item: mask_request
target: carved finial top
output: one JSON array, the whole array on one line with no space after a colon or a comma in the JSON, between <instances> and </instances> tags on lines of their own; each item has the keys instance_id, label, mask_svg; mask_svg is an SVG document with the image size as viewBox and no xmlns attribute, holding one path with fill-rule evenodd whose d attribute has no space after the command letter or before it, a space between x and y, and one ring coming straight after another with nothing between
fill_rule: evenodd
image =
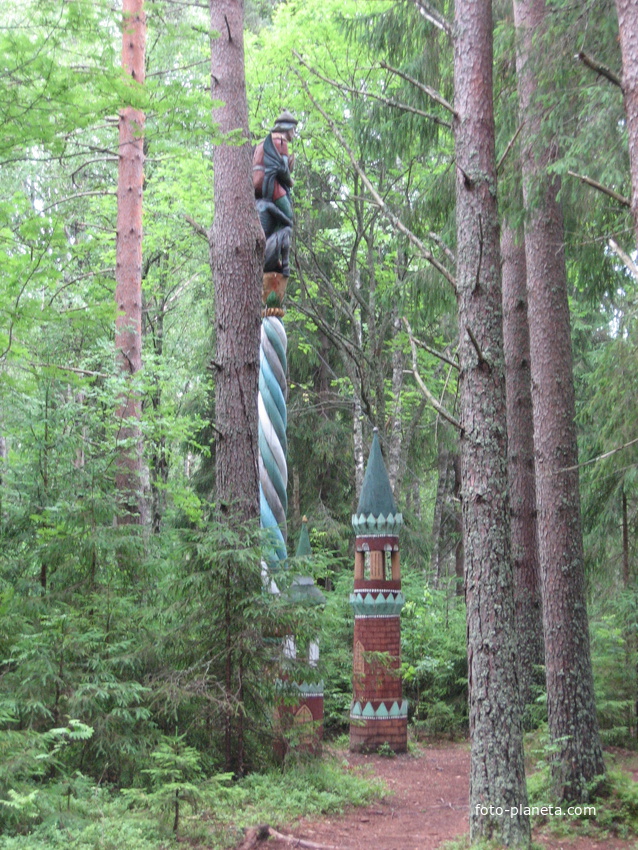
<instances>
[{"instance_id":1,"label":"carved finial top","mask_svg":"<svg viewBox=\"0 0 638 850\"><path fill-rule=\"evenodd\" d=\"M281 131L294 130L299 121L287 110L283 110L276 120L271 132L274 131Z\"/></svg>"},{"instance_id":2,"label":"carved finial top","mask_svg":"<svg viewBox=\"0 0 638 850\"><path fill-rule=\"evenodd\" d=\"M372 443L356 514L352 517L352 523L356 534L374 534L385 533L396 534L403 523L402 515L398 511L381 451L378 429L374 427Z\"/></svg>"}]
</instances>

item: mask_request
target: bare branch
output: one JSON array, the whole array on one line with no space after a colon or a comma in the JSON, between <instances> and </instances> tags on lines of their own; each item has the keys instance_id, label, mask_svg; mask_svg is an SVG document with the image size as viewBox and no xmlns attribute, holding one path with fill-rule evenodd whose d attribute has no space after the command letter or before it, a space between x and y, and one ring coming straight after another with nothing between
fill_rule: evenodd
<instances>
[{"instance_id":1,"label":"bare branch","mask_svg":"<svg viewBox=\"0 0 638 850\"><path fill-rule=\"evenodd\" d=\"M419 12L424 18L451 37L452 35L452 28L449 22L434 9L424 0L413 0Z\"/></svg>"},{"instance_id":2,"label":"bare branch","mask_svg":"<svg viewBox=\"0 0 638 850\"><path fill-rule=\"evenodd\" d=\"M335 123L321 107L312 95L305 80L296 72L299 79L307 95L315 107L320 113L331 128L335 136L348 155L352 165L376 203L394 227L405 236L418 250L422 258L431 263L448 281L456 292L456 285L454 277L444 265L438 260L434 256L414 233L405 226L401 221L390 209L372 184L364 171L359 164L351 149Z\"/></svg>"},{"instance_id":3,"label":"bare branch","mask_svg":"<svg viewBox=\"0 0 638 850\"><path fill-rule=\"evenodd\" d=\"M616 243L614 239L610 238L608 244L610 248L627 268L636 282L638 282L638 266L630 256Z\"/></svg>"},{"instance_id":4,"label":"bare branch","mask_svg":"<svg viewBox=\"0 0 638 850\"><path fill-rule=\"evenodd\" d=\"M146 79L158 76L166 76L174 72L186 70L203 65L210 65L210 59L204 59L186 65L154 72L145 74Z\"/></svg>"},{"instance_id":5,"label":"bare branch","mask_svg":"<svg viewBox=\"0 0 638 850\"><path fill-rule=\"evenodd\" d=\"M439 247L445 254L453 265L457 264L456 263L456 258L454 253L438 234L431 231L428 234L429 238L439 246Z\"/></svg>"},{"instance_id":6,"label":"bare branch","mask_svg":"<svg viewBox=\"0 0 638 850\"><path fill-rule=\"evenodd\" d=\"M89 165L98 162L118 162L118 158L114 156L105 157L92 159L85 162L80 165L70 176L71 181L74 186L76 186L75 178L78 173L83 169Z\"/></svg>"},{"instance_id":7,"label":"bare branch","mask_svg":"<svg viewBox=\"0 0 638 850\"><path fill-rule=\"evenodd\" d=\"M631 206L630 200L624 196L588 177L584 175L581 175L572 171L567 171L568 175L575 178L605 194L627 207Z\"/></svg>"},{"instance_id":8,"label":"bare branch","mask_svg":"<svg viewBox=\"0 0 638 850\"><path fill-rule=\"evenodd\" d=\"M518 127L514 134L508 143L502 155L497 164L496 169L497 173L499 172L512 147L513 147L524 125L522 121Z\"/></svg>"},{"instance_id":9,"label":"bare branch","mask_svg":"<svg viewBox=\"0 0 638 850\"><path fill-rule=\"evenodd\" d=\"M416 345L435 357L449 365L459 372L460 368L459 363L453 360L446 355L432 348L422 341L414 337L413 340Z\"/></svg>"},{"instance_id":10,"label":"bare branch","mask_svg":"<svg viewBox=\"0 0 638 850\"><path fill-rule=\"evenodd\" d=\"M209 240L209 235L207 230L202 225L197 222L189 215L185 215L184 218L191 226L196 233L203 238L208 242Z\"/></svg>"},{"instance_id":11,"label":"bare branch","mask_svg":"<svg viewBox=\"0 0 638 850\"><path fill-rule=\"evenodd\" d=\"M48 369L55 369L59 371L66 371L86 377L90 377L109 378L108 374L101 372L67 366L63 366L56 364L44 364L31 362L30 364L33 368Z\"/></svg>"},{"instance_id":12,"label":"bare branch","mask_svg":"<svg viewBox=\"0 0 638 850\"><path fill-rule=\"evenodd\" d=\"M440 403L429 390L423 381L418 370L416 343L409 323L407 319L403 317L403 322L407 331L410 343L412 355L412 373L421 392L439 414L460 431L462 431L462 427L459 421L450 413Z\"/></svg>"},{"instance_id":13,"label":"bare branch","mask_svg":"<svg viewBox=\"0 0 638 850\"><path fill-rule=\"evenodd\" d=\"M592 70L604 77L617 86L621 87L621 78L609 68L591 57L582 51L577 54L576 58Z\"/></svg>"},{"instance_id":14,"label":"bare branch","mask_svg":"<svg viewBox=\"0 0 638 850\"><path fill-rule=\"evenodd\" d=\"M586 466L596 463L638 443L638 438L635 438L622 445L619 446L591 459L582 463L573 466L562 468L553 473L554 475L574 471Z\"/></svg>"},{"instance_id":15,"label":"bare branch","mask_svg":"<svg viewBox=\"0 0 638 850\"><path fill-rule=\"evenodd\" d=\"M58 199L52 203L40 210L41 213L44 213L51 209L52 209L61 204L72 201L82 197L93 196L111 196L116 197L116 192L112 192L100 190L95 191L90 191L78 193L74 195Z\"/></svg>"},{"instance_id":16,"label":"bare branch","mask_svg":"<svg viewBox=\"0 0 638 850\"><path fill-rule=\"evenodd\" d=\"M326 845L299 838L292 835L280 833L272 827L267 824L263 824L256 827L253 827L246 830L244 840L236 850L254 850L263 843L265 847L269 837L271 837L278 841L307 850L340 850L334 845Z\"/></svg>"},{"instance_id":17,"label":"bare branch","mask_svg":"<svg viewBox=\"0 0 638 850\"><path fill-rule=\"evenodd\" d=\"M437 103L442 106L451 113L456 119L458 116L453 106L435 90L423 83L384 62L380 62L380 66L410 83L426 94Z\"/></svg>"},{"instance_id":18,"label":"bare branch","mask_svg":"<svg viewBox=\"0 0 638 850\"><path fill-rule=\"evenodd\" d=\"M451 130L453 126L432 113L428 113L410 105L366 91L349 86L327 77L322 74L316 69L307 64L303 58L295 52L295 55L299 60L311 73L339 90L379 101L389 107L398 109L418 115L434 122Z\"/></svg>"}]
</instances>

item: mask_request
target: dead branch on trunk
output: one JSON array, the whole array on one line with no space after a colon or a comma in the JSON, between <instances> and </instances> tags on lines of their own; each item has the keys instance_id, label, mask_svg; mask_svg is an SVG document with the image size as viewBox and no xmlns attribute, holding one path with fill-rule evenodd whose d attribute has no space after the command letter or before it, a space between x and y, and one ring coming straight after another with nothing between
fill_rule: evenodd
<instances>
[{"instance_id":1,"label":"dead branch on trunk","mask_svg":"<svg viewBox=\"0 0 638 850\"><path fill-rule=\"evenodd\" d=\"M607 187L591 178L569 170L568 175L577 179L614 199L624 206L629 207L631 206L630 200L614 190Z\"/></svg>"},{"instance_id":2,"label":"dead branch on trunk","mask_svg":"<svg viewBox=\"0 0 638 850\"><path fill-rule=\"evenodd\" d=\"M453 105L446 100L442 95L432 88L385 62L381 62L380 66L408 82L430 97L430 98L450 112L455 118L458 117Z\"/></svg>"},{"instance_id":3,"label":"dead branch on trunk","mask_svg":"<svg viewBox=\"0 0 638 850\"><path fill-rule=\"evenodd\" d=\"M514 145L523 127L523 123L520 123L517 129L508 143L505 149L496 166L497 173L499 172L510 151Z\"/></svg>"},{"instance_id":4,"label":"dead branch on trunk","mask_svg":"<svg viewBox=\"0 0 638 850\"><path fill-rule=\"evenodd\" d=\"M196 234L203 238L208 242L209 240L209 234L205 227L196 221L189 215L185 215L184 218L188 224L192 227Z\"/></svg>"},{"instance_id":5,"label":"dead branch on trunk","mask_svg":"<svg viewBox=\"0 0 638 850\"><path fill-rule=\"evenodd\" d=\"M403 321L407 331L410 343L412 355L412 370L406 370L413 375L418 386L421 392L438 413L451 424L460 431L462 431L461 423L439 402L426 386L421 377L418 369L416 343L409 322L404 316Z\"/></svg>"},{"instance_id":6,"label":"dead branch on trunk","mask_svg":"<svg viewBox=\"0 0 638 850\"><path fill-rule=\"evenodd\" d=\"M427 20L435 26L445 32L448 37L452 37L452 27L449 21L447 20L425 0L413 0L420 14Z\"/></svg>"},{"instance_id":7,"label":"dead branch on trunk","mask_svg":"<svg viewBox=\"0 0 638 850\"><path fill-rule=\"evenodd\" d=\"M619 76L608 67L594 59L584 52L582 51L577 54L576 58L589 68L607 79L614 84L621 87L621 80Z\"/></svg>"},{"instance_id":8,"label":"dead branch on trunk","mask_svg":"<svg viewBox=\"0 0 638 850\"><path fill-rule=\"evenodd\" d=\"M638 282L638 266L634 260L618 245L614 239L610 238L608 242L609 247L627 268L631 274L634 280Z\"/></svg>"}]
</instances>

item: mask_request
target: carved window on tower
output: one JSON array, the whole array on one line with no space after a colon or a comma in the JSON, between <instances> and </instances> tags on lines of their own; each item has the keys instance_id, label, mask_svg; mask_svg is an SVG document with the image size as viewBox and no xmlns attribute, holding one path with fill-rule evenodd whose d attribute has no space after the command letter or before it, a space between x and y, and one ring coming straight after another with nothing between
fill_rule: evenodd
<instances>
[{"instance_id":1,"label":"carved window on tower","mask_svg":"<svg viewBox=\"0 0 638 850\"><path fill-rule=\"evenodd\" d=\"M313 722L313 716L311 710L307 705L302 705L295 714L294 721L295 724L301 724L306 723Z\"/></svg>"},{"instance_id":2,"label":"carved window on tower","mask_svg":"<svg viewBox=\"0 0 638 850\"><path fill-rule=\"evenodd\" d=\"M364 648L362 642L359 640L355 642L353 658L353 671L355 675L364 675Z\"/></svg>"},{"instance_id":3,"label":"carved window on tower","mask_svg":"<svg viewBox=\"0 0 638 850\"><path fill-rule=\"evenodd\" d=\"M385 553L382 551L370 551L370 579L374 581L385 581Z\"/></svg>"}]
</instances>

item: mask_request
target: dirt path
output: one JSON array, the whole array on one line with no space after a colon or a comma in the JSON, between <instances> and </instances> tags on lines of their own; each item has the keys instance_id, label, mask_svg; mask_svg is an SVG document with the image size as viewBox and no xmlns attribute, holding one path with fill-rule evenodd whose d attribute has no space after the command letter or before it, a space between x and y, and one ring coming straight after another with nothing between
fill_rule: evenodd
<instances>
[{"instance_id":1,"label":"dirt path","mask_svg":"<svg viewBox=\"0 0 638 850\"><path fill-rule=\"evenodd\" d=\"M352 809L340 816L328 816L318 821L300 820L281 831L318 844L331 845L339 850L434 850L447 841L466 835L468 830L468 781L470 757L468 744L439 744L423 747L416 756L408 754L389 759L374 755L344 755L349 764L384 780L390 790L388 795L368 807ZM585 836L572 839L564 839L552 834L546 825L534 829L534 841L550 850L638 850L636 839L628 841L613 838L597 839ZM290 850L292 844L270 839L264 846L265 850Z\"/></svg>"}]
</instances>

